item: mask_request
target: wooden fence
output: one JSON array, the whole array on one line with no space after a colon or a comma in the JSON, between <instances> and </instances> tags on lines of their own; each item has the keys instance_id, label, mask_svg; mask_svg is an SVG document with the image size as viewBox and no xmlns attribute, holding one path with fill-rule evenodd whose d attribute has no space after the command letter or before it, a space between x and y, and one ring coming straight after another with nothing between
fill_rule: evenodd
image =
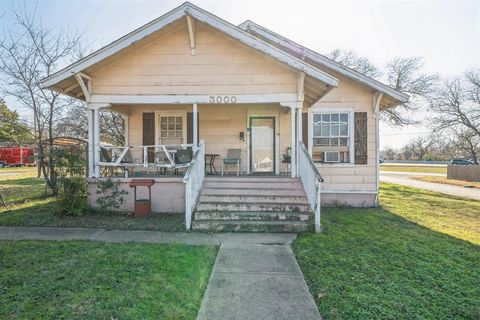
<instances>
[{"instance_id":1,"label":"wooden fence","mask_svg":"<svg viewBox=\"0 0 480 320\"><path fill-rule=\"evenodd\" d=\"M448 165L447 170L447 179L452 179L470 181L480 181L480 165Z\"/></svg>"}]
</instances>

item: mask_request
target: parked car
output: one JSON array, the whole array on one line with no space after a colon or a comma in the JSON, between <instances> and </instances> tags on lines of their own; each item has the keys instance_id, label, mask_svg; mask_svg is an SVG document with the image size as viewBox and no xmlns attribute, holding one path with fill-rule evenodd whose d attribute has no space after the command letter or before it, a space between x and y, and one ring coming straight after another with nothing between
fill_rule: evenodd
<instances>
[{"instance_id":1,"label":"parked car","mask_svg":"<svg viewBox=\"0 0 480 320\"><path fill-rule=\"evenodd\" d=\"M450 161L451 166L452 165L473 165L473 162L469 160L467 160L463 158L455 158Z\"/></svg>"}]
</instances>

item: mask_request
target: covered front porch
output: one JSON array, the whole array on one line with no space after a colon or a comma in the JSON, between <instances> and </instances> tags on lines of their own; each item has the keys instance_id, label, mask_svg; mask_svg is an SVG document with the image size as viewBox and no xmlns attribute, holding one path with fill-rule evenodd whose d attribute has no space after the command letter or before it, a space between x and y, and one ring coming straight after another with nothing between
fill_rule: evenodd
<instances>
[{"instance_id":1,"label":"covered front porch","mask_svg":"<svg viewBox=\"0 0 480 320\"><path fill-rule=\"evenodd\" d=\"M100 140L96 150L90 150L97 156L95 165L91 169L91 177L160 177L183 176L187 169L200 140L205 140L205 162L207 174L221 174L238 175L260 174L275 175L296 175L296 158L290 156L295 153L297 130L302 140L302 109L292 108L276 103L240 104L172 104L112 105L107 107L123 114L126 120L125 144L121 146L104 145Z\"/></svg>"},{"instance_id":2,"label":"covered front porch","mask_svg":"<svg viewBox=\"0 0 480 320\"><path fill-rule=\"evenodd\" d=\"M136 178L145 177L153 178L155 183L152 189L152 212L185 212L187 230L191 227L192 218L204 181L205 175L215 171L220 174L224 159L232 160L231 150L237 150L238 163L227 161L229 165L225 165L225 175L257 175L257 174L295 177L300 176L312 209L319 204L319 183L321 179L303 144L303 101L266 101L266 96L256 96L257 102L231 103L213 103L210 99L206 102L184 103L136 103L124 100L123 96L112 96L112 103L88 102L90 147L89 151L89 203L94 207L99 180L113 177L121 189L131 192L130 182ZM100 108L110 108L125 115L126 121L125 145L121 146L110 146L101 143L98 122ZM134 206L133 197L129 196L122 208L125 211L132 211ZM245 97L232 96L233 101L245 100ZM145 197L147 190L139 190L139 197ZM271 181L269 185L275 187L275 181Z\"/></svg>"}]
</instances>

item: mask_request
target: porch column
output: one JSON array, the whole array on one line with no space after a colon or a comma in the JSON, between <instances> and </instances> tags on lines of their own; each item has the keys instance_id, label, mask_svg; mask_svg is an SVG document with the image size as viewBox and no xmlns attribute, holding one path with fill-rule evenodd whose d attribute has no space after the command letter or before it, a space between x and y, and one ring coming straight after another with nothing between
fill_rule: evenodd
<instances>
[{"instance_id":1,"label":"porch column","mask_svg":"<svg viewBox=\"0 0 480 320\"><path fill-rule=\"evenodd\" d=\"M99 149L100 141L100 119L99 108L95 108L94 111L94 122L93 120L94 127L94 131L93 129L94 135L93 137L94 141L94 165L95 163L94 170L94 174L96 178L100 177L100 167L97 162L100 162L100 147Z\"/></svg>"},{"instance_id":2,"label":"porch column","mask_svg":"<svg viewBox=\"0 0 480 320\"><path fill-rule=\"evenodd\" d=\"M295 163L299 164L300 160L299 161L300 145L302 143L303 137L302 139L303 133L303 127L302 123L303 119L302 114L302 109L303 111L301 104L303 104L299 102L298 104L297 113L297 139L298 143L297 158L297 162ZM297 169L299 169L298 165L297 164ZM298 171L297 174L298 175L299 175Z\"/></svg>"},{"instance_id":3,"label":"porch column","mask_svg":"<svg viewBox=\"0 0 480 320\"><path fill-rule=\"evenodd\" d=\"M125 116L124 126L125 124L124 133L124 142L125 146L128 146L129 144L129 114Z\"/></svg>"},{"instance_id":4,"label":"porch column","mask_svg":"<svg viewBox=\"0 0 480 320\"><path fill-rule=\"evenodd\" d=\"M296 111L295 113L295 109L292 105L292 107L290 107L291 127L291 175L292 177L296 177L297 169L296 165L297 161L297 156L296 147L297 141L296 143L295 117Z\"/></svg>"},{"instance_id":5,"label":"porch column","mask_svg":"<svg viewBox=\"0 0 480 320\"><path fill-rule=\"evenodd\" d=\"M100 177L100 167L98 163L100 159L100 109L109 107L109 104L103 104L87 103L88 120L88 124L89 150L88 149L89 157L89 177Z\"/></svg>"},{"instance_id":6,"label":"porch column","mask_svg":"<svg viewBox=\"0 0 480 320\"><path fill-rule=\"evenodd\" d=\"M192 149L196 150L198 146L198 118L197 103L194 103L193 106L193 140L194 148Z\"/></svg>"},{"instance_id":7,"label":"porch column","mask_svg":"<svg viewBox=\"0 0 480 320\"><path fill-rule=\"evenodd\" d=\"M94 168L95 161L94 156L94 136L93 119L94 117L93 110L87 107L88 127L87 126L88 136L88 177L92 178L95 175Z\"/></svg>"}]
</instances>

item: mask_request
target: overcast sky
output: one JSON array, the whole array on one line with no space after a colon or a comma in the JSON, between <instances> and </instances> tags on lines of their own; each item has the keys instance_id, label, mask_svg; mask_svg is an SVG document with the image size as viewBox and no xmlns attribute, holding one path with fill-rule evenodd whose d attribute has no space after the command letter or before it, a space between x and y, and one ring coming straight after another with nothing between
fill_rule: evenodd
<instances>
[{"instance_id":1,"label":"overcast sky","mask_svg":"<svg viewBox=\"0 0 480 320\"><path fill-rule=\"evenodd\" d=\"M190 2L234 24L239 24L245 20L249 19L321 53L326 53L336 48L351 49L364 56L368 56L373 63L381 67L395 56L424 56L427 71L435 72L446 77L453 77L474 66L480 66L480 0L325 0L290 0L286 1L274 0L242 0L238 1L218 0L199 0ZM161 0L39 0L37 5L44 25L52 28L67 27L73 30L85 30L86 38L94 43L95 50L105 45L174 8L185 1ZM382 146L389 145L398 148L416 134L428 131L423 127L395 130L382 125ZM20 1L0 0L0 14L1 34L5 28L12 27L13 18L8 8ZM16 107L15 101L7 99L9 106ZM26 1L27 6L35 6L35 1Z\"/></svg>"}]
</instances>

